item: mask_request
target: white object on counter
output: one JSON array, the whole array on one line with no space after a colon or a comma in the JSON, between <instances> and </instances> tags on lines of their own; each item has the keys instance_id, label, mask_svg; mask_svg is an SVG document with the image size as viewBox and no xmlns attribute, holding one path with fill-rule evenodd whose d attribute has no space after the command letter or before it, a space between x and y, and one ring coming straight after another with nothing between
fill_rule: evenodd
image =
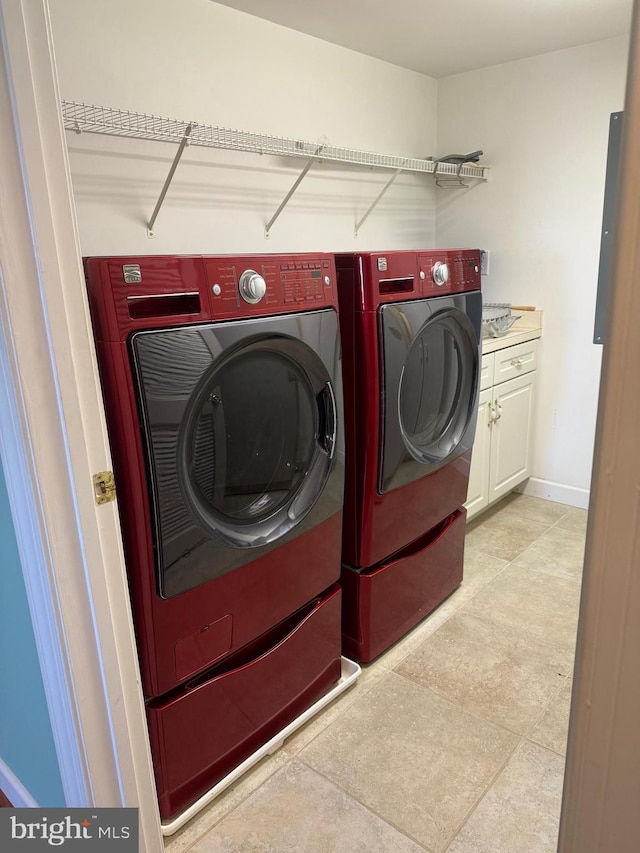
<instances>
[{"instance_id":1,"label":"white object on counter","mask_svg":"<svg viewBox=\"0 0 640 853\"><path fill-rule=\"evenodd\" d=\"M533 310L531 311L523 311L522 315L515 322L507 333L497 338L483 338L481 344L483 354L494 352L502 348L540 338L542 334L543 310Z\"/></svg>"}]
</instances>

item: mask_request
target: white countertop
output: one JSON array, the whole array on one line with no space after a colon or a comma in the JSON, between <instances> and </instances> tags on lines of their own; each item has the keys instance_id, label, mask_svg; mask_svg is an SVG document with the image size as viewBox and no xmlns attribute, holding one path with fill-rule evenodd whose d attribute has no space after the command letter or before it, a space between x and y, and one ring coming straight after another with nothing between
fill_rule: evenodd
<instances>
[{"instance_id":1,"label":"white countertop","mask_svg":"<svg viewBox=\"0 0 640 853\"><path fill-rule=\"evenodd\" d=\"M542 336L542 310L528 311L520 311L512 309L513 314L520 314L520 318L516 321L505 335L498 337L482 337L482 353L486 354L514 345L527 342Z\"/></svg>"}]
</instances>

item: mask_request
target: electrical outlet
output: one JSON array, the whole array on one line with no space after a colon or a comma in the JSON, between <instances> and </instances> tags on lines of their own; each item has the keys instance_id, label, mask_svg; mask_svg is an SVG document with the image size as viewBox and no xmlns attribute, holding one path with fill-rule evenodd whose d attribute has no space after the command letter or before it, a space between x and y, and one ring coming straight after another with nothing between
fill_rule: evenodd
<instances>
[{"instance_id":1,"label":"electrical outlet","mask_svg":"<svg viewBox=\"0 0 640 853\"><path fill-rule=\"evenodd\" d=\"M484 250L480 249L480 269L481 275L485 275L485 276L489 274L489 268L490 254L489 250Z\"/></svg>"}]
</instances>

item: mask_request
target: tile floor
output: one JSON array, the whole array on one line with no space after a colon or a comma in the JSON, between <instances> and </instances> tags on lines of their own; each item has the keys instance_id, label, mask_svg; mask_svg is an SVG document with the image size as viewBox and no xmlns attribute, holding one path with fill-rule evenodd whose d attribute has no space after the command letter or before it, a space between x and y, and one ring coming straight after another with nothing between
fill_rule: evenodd
<instances>
[{"instance_id":1,"label":"tile floor","mask_svg":"<svg viewBox=\"0 0 640 853\"><path fill-rule=\"evenodd\" d=\"M419 853L553 853L556 848L586 521L586 511L513 494L467 526L464 584L433 614L364 671L356 684L172 838L166 839L166 853L220 853L228 851L268 851L272 853Z\"/></svg>"}]
</instances>

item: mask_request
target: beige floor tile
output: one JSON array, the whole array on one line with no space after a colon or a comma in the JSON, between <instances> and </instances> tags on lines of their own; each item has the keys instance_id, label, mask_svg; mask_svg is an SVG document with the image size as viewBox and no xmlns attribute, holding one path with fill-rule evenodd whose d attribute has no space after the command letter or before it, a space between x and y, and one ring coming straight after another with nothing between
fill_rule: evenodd
<instances>
[{"instance_id":1,"label":"beige floor tile","mask_svg":"<svg viewBox=\"0 0 640 853\"><path fill-rule=\"evenodd\" d=\"M566 751L573 679L568 679L559 694L552 702L530 735L529 739L561 755L565 755Z\"/></svg>"},{"instance_id":2,"label":"beige floor tile","mask_svg":"<svg viewBox=\"0 0 640 853\"><path fill-rule=\"evenodd\" d=\"M582 533L586 533L586 530L588 518L588 511L583 509L575 508L571 508L569 512L558 521L556 526L564 529L573 530Z\"/></svg>"},{"instance_id":3,"label":"beige floor tile","mask_svg":"<svg viewBox=\"0 0 640 853\"><path fill-rule=\"evenodd\" d=\"M580 586L574 581L531 570L522 566L511 565L493 581L479 591L461 611L477 616L485 621L513 630L517 634L554 645L571 655L574 651L580 592Z\"/></svg>"},{"instance_id":4,"label":"beige floor tile","mask_svg":"<svg viewBox=\"0 0 640 853\"><path fill-rule=\"evenodd\" d=\"M501 500L495 507L495 513L493 517L501 520L512 519L525 519L533 522L550 526L556 523L565 516L572 508L567 505L516 493L512 493Z\"/></svg>"},{"instance_id":5,"label":"beige floor tile","mask_svg":"<svg viewBox=\"0 0 640 853\"><path fill-rule=\"evenodd\" d=\"M465 709L523 735L527 734L566 678L569 668L567 656L554 647L462 612L454 616L395 669L398 673L450 699Z\"/></svg>"},{"instance_id":6,"label":"beige floor tile","mask_svg":"<svg viewBox=\"0 0 640 853\"><path fill-rule=\"evenodd\" d=\"M485 520L471 523L468 528L465 541L467 546L476 550L504 560L511 561L529 546L550 527L549 523L532 521L526 518L508 516L503 519L498 512Z\"/></svg>"},{"instance_id":7,"label":"beige floor tile","mask_svg":"<svg viewBox=\"0 0 640 853\"><path fill-rule=\"evenodd\" d=\"M580 582L582 577L585 543L584 533L556 526L551 528L536 540L513 561L515 565L523 566L533 570Z\"/></svg>"},{"instance_id":8,"label":"beige floor tile","mask_svg":"<svg viewBox=\"0 0 640 853\"><path fill-rule=\"evenodd\" d=\"M329 705L285 741L284 748L287 752L294 755L307 745L321 732L336 720L345 710L365 693L380 679L385 676L385 670L379 667L363 665L361 673L355 683Z\"/></svg>"},{"instance_id":9,"label":"beige floor tile","mask_svg":"<svg viewBox=\"0 0 640 853\"><path fill-rule=\"evenodd\" d=\"M254 850L263 853L388 853L419 853L424 849L402 834L326 780L298 761L294 761L270 778L262 788L246 800L192 848L192 853L247 853Z\"/></svg>"},{"instance_id":10,"label":"beige floor tile","mask_svg":"<svg viewBox=\"0 0 640 853\"><path fill-rule=\"evenodd\" d=\"M439 853L472 809L471 816L449 849L453 853L541 853L554 850L570 694L569 677L527 731L528 740L508 759L519 739L494 721L520 732L545 696L552 672L570 673L579 599L575 548L586 527L586 511L514 494L467 525L464 583L445 603L374 663L363 667L363 675L355 685L175 835L164 840L167 853L223 851L315 851L368 850Z\"/></svg>"},{"instance_id":11,"label":"beige floor tile","mask_svg":"<svg viewBox=\"0 0 640 853\"><path fill-rule=\"evenodd\" d=\"M518 743L518 737L493 724L471 715L432 692L394 673L389 673L298 755L300 759L330 779L363 804L428 848L439 851Z\"/></svg>"},{"instance_id":12,"label":"beige floor tile","mask_svg":"<svg viewBox=\"0 0 640 853\"><path fill-rule=\"evenodd\" d=\"M552 752L527 742L520 745L503 771L481 801L448 849L446 853L556 853L563 780L564 759Z\"/></svg>"},{"instance_id":13,"label":"beige floor tile","mask_svg":"<svg viewBox=\"0 0 640 853\"><path fill-rule=\"evenodd\" d=\"M278 770L291 760L291 756L282 750L265 758L244 775L240 780L221 795L180 830L173 835L165 838L165 853L180 853L184 851L257 789Z\"/></svg>"},{"instance_id":14,"label":"beige floor tile","mask_svg":"<svg viewBox=\"0 0 640 853\"><path fill-rule=\"evenodd\" d=\"M494 578L507 567L508 561L487 554L476 550L466 542L465 547L463 581L460 590L467 590L474 594Z\"/></svg>"},{"instance_id":15,"label":"beige floor tile","mask_svg":"<svg viewBox=\"0 0 640 853\"><path fill-rule=\"evenodd\" d=\"M411 652L443 625L455 613L481 589L507 567L508 562L465 546L463 581L461 585L432 613L376 660L373 665L377 665L387 669L392 669Z\"/></svg>"}]
</instances>

